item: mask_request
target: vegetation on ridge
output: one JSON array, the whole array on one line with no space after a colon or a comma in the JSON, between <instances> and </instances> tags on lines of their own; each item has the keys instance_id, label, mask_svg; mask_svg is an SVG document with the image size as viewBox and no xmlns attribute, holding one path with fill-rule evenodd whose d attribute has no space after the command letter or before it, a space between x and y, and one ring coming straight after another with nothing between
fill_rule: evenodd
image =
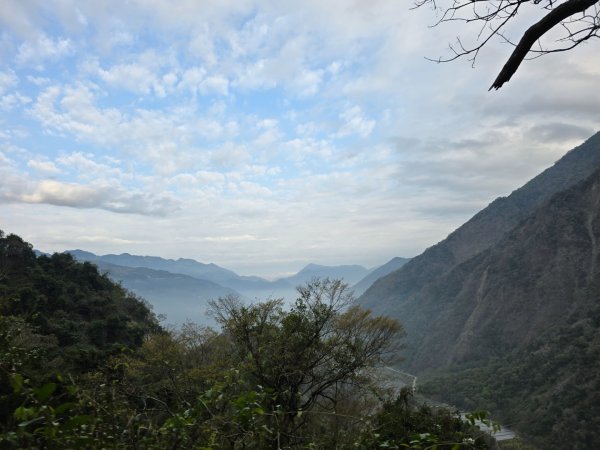
<instances>
[{"instance_id":1,"label":"vegetation on ridge","mask_svg":"<svg viewBox=\"0 0 600 450\"><path fill-rule=\"evenodd\" d=\"M600 289L600 136L599 132L581 146L568 153L552 167L503 199L496 200L441 242L413 259L398 271L374 284L359 300L362 304L401 319L408 332L404 368L424 381L427 375L435 378L422 387L426 393L467 410L481 408L492 411L496 417L516 432L528 437L543 448L600 448L596 405L600 388L597 377L600 331L594 321L597 314Z\"/></svg>"},{"instance_id":2,"label":"vegetation on ridge","mask_svg":"<svg viewBox=\"0 0 600 450\"><path fill-rule=\"evenodd\" d=\"M491 439L453 412L416 406L407 390L395 401L377 382L377 367L396 351L402 328L397 322L351 305L346 285L336 280L315 280L300 288L295 306L286 311L277 299L248 306L231 296L213 302L213 311L222 328L221 332L188 324L178 331L162 330L146 304L99 273L93 264L75 262L69 255L35 256L30 246L15 235L0 236L0 448L141 448L171 449L188 448L214 449L385 448L489 448Z\"/></svg>"}]
</instances>

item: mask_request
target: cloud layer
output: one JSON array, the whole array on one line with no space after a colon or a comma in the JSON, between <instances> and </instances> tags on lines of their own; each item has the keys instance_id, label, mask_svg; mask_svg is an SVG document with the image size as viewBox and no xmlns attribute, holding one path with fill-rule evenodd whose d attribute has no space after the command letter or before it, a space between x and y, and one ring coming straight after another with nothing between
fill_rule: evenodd
<instances>
[{"instance_id":1,"label":"cloud layer","mask_svg":"<svg viewBox=\"0 0 600 450\"><path fill-rule=\"evenodd\" d=\"M35 3L7 0L0 7L0 159L0 228L19 233L46 251L85 246L89 250L183 256L219 263L243 272L270 275L296 270L306 262L380 264L394 256L411 256L438 241L497 196L509 193L600 128L600 68L593 43L569 53L526 62L513 81L497 93L488 93L486 89L507 56L507 48L494 42L481 53L474 70L466 60L440 66L424 59L439 54L461 29L449 27L427 28L436 18L427 10L410 11L406 3L389 1L239 1L201 2L187 1L79 2L68 0Z\"/></svg>"}]
</instances>

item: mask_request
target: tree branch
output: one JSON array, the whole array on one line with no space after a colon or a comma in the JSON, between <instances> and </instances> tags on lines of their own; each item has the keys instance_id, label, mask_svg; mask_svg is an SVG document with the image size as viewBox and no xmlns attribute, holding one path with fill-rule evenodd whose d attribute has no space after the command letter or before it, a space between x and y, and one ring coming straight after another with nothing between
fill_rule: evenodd
<instances>
[{"instance_id":1,"label":"tree branch","mask_svg":"<svg viewBox=\"0 0 600 450\"><path fill-rule=\"evenodd\" d=\"M584 11L598 2L598 0L569 0L551 11L539 21L533 25L526 31L489 90L498 89L505 83L509 81L527 55L534 43L552 28L573 15Z\"/></svg>"}]
</instances>

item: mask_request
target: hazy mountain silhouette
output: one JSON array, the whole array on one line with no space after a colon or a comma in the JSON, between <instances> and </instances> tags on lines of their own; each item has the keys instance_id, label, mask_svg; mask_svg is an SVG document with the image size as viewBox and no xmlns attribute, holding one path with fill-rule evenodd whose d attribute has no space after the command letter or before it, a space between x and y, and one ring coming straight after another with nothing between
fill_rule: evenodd
<instances>
[{"instance_id":1,"label":"hazy mountain silhouette","mask_svg":"<svg viewBox=\"0 0 600 450\"><path fill-rule=\"evenodd\" d=\"M351 285L369 272L364 267L356 265L334 266L326 266L310 264L293 276L271 281L255 276L241 276L232 271L211 263L207 264L191 259L166 259L161 257L132 255L128 253L99 255L79 249L67 251L79 260L92 262L108 272L113 279L120 281L127 288L149 300L155 307L157 312L165 314L169 320L180 323L187 318L202 322L208 320L203 316L198 316L198 310L204 311L207 300L230 294L239 295L249 301L260 300L268 298L282 298L291 304L297 296L296 287L314 278L343 278Z\"/></svg>"},{"instance_id":2,"label":"hazy mountain silhouette","mask_svg":"<svg viewBox=\"0 0 600 450\"><path fill-rule=\"evenodd\" d=\"M385 264L371 271L361 280L352 286L355 295L359 296L363 293L378 279L398 269L408 262L411 258L394 257Z\"/></svg>"}]
</instances>

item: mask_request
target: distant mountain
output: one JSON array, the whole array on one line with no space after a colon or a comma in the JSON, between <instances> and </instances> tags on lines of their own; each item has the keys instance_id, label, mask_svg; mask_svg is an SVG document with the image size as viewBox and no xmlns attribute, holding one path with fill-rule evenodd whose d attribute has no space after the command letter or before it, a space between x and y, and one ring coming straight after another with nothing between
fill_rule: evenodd
<instances>
[{"instance_id":1,"label":"distant mountain","mask_svg":"<svg viewBox=\"0 0 600 450\"><path fill-rule=\"evenodd\" d=\"M300 285L316 277L317 278L343 279L347 283L351 285L357 282L367 275L369 271L365 267L358 265L322 266L324 265L309 264L296 274L290 277L284 278L278 281L284 281L293 286Z\"/></svg>"},{"instance_id":2,"label":"distant mountain","mask_svg":"<svg viewBox=\"0 0 600 450\"><path fill-rule=\"evenodd\" d=\"M181 274L218 284L229 289L237 291L250 298L262 295L270 296L285 291L293 290L286 282L273 282L254 276L241 276L232 271L211 263L207 264L191 259L180 258L176 260L152 256L146 256L132 255L128 253L118 254L98 255L82 250L71 250L67 252L78 259L93 262L101 262L135 268L139 267L170 272L176 274Z\"/></svg>"},{"instance_id":3,"label":"distant mountain","mask_svg":"<svg viewBox=\"0 0 600 450\"><path fill-rule=\"evenodd\" d=\"M376 280L397 270L409 261L409 258L395 257L383 265L373 270L356 284L352 286L355 296L359 296L367 290Z\"/></svg>"},{"instance_id":4,"label":"distant mountain","mask_svg":"<svg viewBox=\"0 0 600 450\"><path fill-rule=\"evenodd\" d=\"M297 293L296 287L316 277L321 278L342 278L349 284L355 283L370 272L363 267L356 265L332 266L323 266L316 264L309 264L296 274L292 276L273 281L269 281L255 276L243 276L215 264L205 264L192 259L167 259L156 256L146 256L132 255L128 253L103 255L98 255L82 250L68 250L70 254L81 261L88 261L101 265L115 265L120 267L143 268L185 275L199 280L213 283L230 292L234 291L250 300L272 298L283 298L289 303L294 301ZM129 288L136 292L149 292L146 298L151 299L155 287L143 289L138 285L135 289ZM205 285L199 295L203 298L207 298L203 291L211 292ZM123 280L124 285L128 288L127 281ZM115 269L106 269L112 273ZM120 270L121 275L126 273ZM187 292L181 294L187 296Z\"/></svg>"},{"instance_id":5,"label":"distant mountain","mask_svg":"<svg viewBox=\"0 0 600 450\"><path fill-rule=\"evenodd\" d=\"M101 260L94 261L100 270L107 273L113 280L121 283L124 287L147 300L153 307L155 313L166 316L166 323L179 325L187 321L203 324L213 324L212 319L207 316L206 312L209 300L228 295L239 295L235 290L221 286L215 283L186 275L173 273L162 270L156 270L143 267L129 267L108 263Z\"/></svg>"},{"instance_id":6,"label":"distant mountain","mask_svg":"<svg viewBox=\"0 0 600 450\"><path fill-rule=\"evenodd\" d=\"M79 250L69 250L68 252L78 259L94 262L97 261L128 267L143 267L156 270L160 270L187 275L198 278L212 281L217 283L231 279L243 278L231 271L214 264L204 264L192 259L188 259L180 258L176 260L163 258L154 256L146 256L132 255L128 253L118 254L96 255L87 251Z\"/></svg>"}]
</instances>

